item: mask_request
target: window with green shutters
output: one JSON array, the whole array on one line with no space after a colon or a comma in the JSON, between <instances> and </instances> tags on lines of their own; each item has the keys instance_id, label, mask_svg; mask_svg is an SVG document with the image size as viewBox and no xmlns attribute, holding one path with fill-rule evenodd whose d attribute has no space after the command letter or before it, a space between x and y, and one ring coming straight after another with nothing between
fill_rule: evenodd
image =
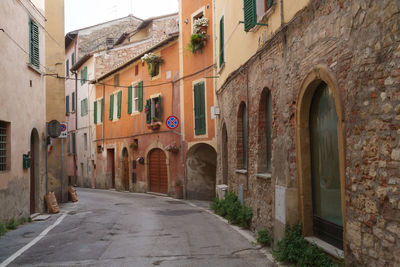
<instances>
[{"instance_id":1,"label":"window with green shutters","mask_svg":"<svg viewBox=\"0 0 400 267\"><path fill-rule=\"evenodd\" d=\"M87 66L86 66L82 69L81 70L81 85L85 84L87 80Z\"/></svg>"},{"instance_id":2,"label":"window with green shutters","mask_svg":"<svg viewBox=\"0 0 400 267\"><path fill-rule=\"evenodd\" d=\"M141 81L134 86L129 86L128 89L128 114L132 114L134 112L139 112L143 110L143 82Z\"/></svg>"},{"instance_id":3,"label":"window with green shutters","mask_svg":"<svg viewBox=\"0 0 400 267\"><path fill-rule=\"evenodd\" d=\"M132 86L129 86L128 89L128 114L132 114Z\"/></svg>"},{"instance_id":4,"label":"window with green shutters","mask_svg":"<svg viewBox=\"0 0 400 267\"><path fill-rule=\"evenodd\" d=\"M110 96L109 112L109 120L113 120L113 116L114 102L114 96L112 93Z\"/></svg>"},{"instance_id":5,"label":"window with green shutters","mask_svg":"<svg viewBox=\"0 0 400 267\"><path fill-rule=\"evenodd\" d=\"M151 123L152 114L151 111L152 110L151 103L152 102L151 99L147 99L146 102L146 123Z\"/></svg>"},{"instance_id":6,"label":"window with green shutters","mask_svg":"<svg viewBox=\"0 0 400 267\"><path fill-rule=\"evenodd\" d=\"M93 116L94 120L94 124L97 124L97 101L94 101L94 118Z\"/></svg>"},{"instance_id":7,"label":"window with green shutters","mask_svg":"<svg viewBox=\"0 0 400 267\"><path fill-rule=\"evenodd\" d=\"M138 84L138 103L137 110L141 112L143 109L143 81L140 81Z\"/></svg>"},{"instance_id":8,"label":"window with green shutters","mask_svg":"<svg viewBox=\"0 0 400 267\"><path fill-rule=\"evenodd\" d=\"M244 28L246 32L247 32L256 25L257 21L256 2L256 0L244 0Z\"/></svg>"},{"instance_id":9,"label":"window with green shutters","mask_svg":"<svg viewBox=\"0 0 400 267\"><path fill-rule=\"evenodd\" d=\"M66 63L66 77L70 76L69 75L69 61L67 58Z\"/></svg>"},{"instance_id":10,"label":"window with green shutters","mask_svg":"<svg viewBox=\"0 0 400 267\"><path fill-rule=\"evenodd\" d=\"M37 24L31 19L29 21L29 48L30 64L36 68L39 69L40 65L40 61L39 40L39 28Z\"/></svg>"},{"instance_id":11,"label":"window with green shutters","mask_svg":"<svg viewBox=\"0 0 400 267\"><path fill-rule=\"evenodd\" d=\"M66 98L66 113L67 113L71 112L69 110L69 95L67 95Z\"/></svg>"},{"instance_id":12,"label":"window with green shutters","mask_svg":"<svg viewBox=\"0 0 400 267\"><path fill-rule=\"evenodd\" d=\"M100 120L102 122L103 122L104 114L104 99L101 99L101 110L100 117L101 115Z\"/></svg>"},{"instance_id":13,"label":"window with green shutters","mask_svg":"<svg viewBox=\"0 0 400 267\"><path fill-rule=\"evenodd\" d=\"M195 130L195 134L197 135L201 135L206 133L206 126L205 105L205 86L204 82L201 82L194 85L194 100Z\"/></svg>"},{"instance_id":14,"label":"window with green shutters","mask_svg":"<svg viewBox=\"0 0 400 267\"><path fill-rule=\"evenodd\" d=\"M80 73L81 73L80 77L81 76L80 80L80 84L83 85L84 83L84 71L82 68Z\"/></svg>"},{"instance_id":15,"label":"window with green shutters","mask_svg":"<svg viewBox=\"0 0 400 267\"><path fill-rule=\"evenodd\" d=\"M118 99L117 97L118 104L117 102L118 106L117 113L117 118L120 118L121 116L121 109L122 95L122 91L119 91L117 95Z\"/></svg>"},{"instance_id":16,"label":"window with green shutters","mask_svg":"<svg viewBox=\"0 0 400 267\"><path fill-rule=\"evenodd\" d=\"M219 58L219 66L221 67L224 63L225 62L224 59L224 16L222 16L220 20L220 31L219 48L219 53L220 51Z\"/></svg>"}]
</instances>

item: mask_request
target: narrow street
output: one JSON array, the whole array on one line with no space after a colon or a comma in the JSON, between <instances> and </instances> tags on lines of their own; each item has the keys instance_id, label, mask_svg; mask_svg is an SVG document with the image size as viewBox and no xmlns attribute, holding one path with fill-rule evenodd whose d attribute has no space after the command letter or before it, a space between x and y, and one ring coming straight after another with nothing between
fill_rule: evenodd
<instances>
[{"instance_id":1,"label":"narrow street","mask_svg":"<svg viewBox=\"0 0 400 267\"><path fill-rule=\"evenodd\" d=\"M238 232L215 216L206 212L202 209L174 199L146 194L140 194L110 191L106 190L78 189L79 202L73 204L69 203L63 206L60 214L53 215L47 220L24 225L0 238L0 265L9 257L36 237L45 229L54 223L66 214L60 223L50 230L47 235L11 262L8 266L143 266L273 266L261 252Z\"/></svg>"}]
</instances>

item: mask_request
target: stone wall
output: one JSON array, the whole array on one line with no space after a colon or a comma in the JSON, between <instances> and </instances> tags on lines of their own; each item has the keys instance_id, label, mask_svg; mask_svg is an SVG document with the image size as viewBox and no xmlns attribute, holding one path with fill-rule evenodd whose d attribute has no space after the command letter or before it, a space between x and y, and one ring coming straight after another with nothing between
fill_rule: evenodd
<instances>
[{"instance_id":1,"label":"stone wall","mask_svg":"<svg viewBox=\"0 0 400 267\"><path fill-rule=\"evenodd\" d=\"M298 188L298 177L296 147L296 111L300 87L305 78L317 65L325 67L335 78L337 84L344 117L345 157L345 231L344 235L346 264L361 266L369 265L394 266L400 264L400 130L400 2L387 0L323 1L314 0L267 42L259 52L229 77L225 83L217 92L221 113L220 130L225 121L228 130L229 178L229 187L236 192L240 183L245 189L245 203L253 208L253 229L266 227L272 231L276 215L274 189L275 185L291 190ZM272 180L257 178L257 160L260 153L265 153L259 145L258 134L259 108L260 98L263 88L271 89L273 110L272 153ZM246 102L249 118L249 129L248 174L236 173L237 160L236 127L240 101ZM222 160L220 150L218 154L217 180L222 180ZM301 210L296 198L294 202L286 205L286 209ZM219 148L221 148L221 133L219 133Z\"/></svg>"}]
</instances>

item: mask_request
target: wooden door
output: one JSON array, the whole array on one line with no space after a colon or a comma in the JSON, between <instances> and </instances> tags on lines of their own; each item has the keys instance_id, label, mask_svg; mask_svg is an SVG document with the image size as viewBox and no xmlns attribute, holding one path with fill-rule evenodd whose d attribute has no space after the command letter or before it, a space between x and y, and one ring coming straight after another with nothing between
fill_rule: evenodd
<instances>
[{"instance_id":1,"label":"wooden door","mask_svg":"<svg viewBox=\"0 0 400 267\"><path fill-rule=\"evenodd\" d=\"M150 191L159 193L168 194L168 177L167 172L166 157L164 152L160 149L155 149L150 152L149 157L149 175Z\"/></svg>"}]
</instances>

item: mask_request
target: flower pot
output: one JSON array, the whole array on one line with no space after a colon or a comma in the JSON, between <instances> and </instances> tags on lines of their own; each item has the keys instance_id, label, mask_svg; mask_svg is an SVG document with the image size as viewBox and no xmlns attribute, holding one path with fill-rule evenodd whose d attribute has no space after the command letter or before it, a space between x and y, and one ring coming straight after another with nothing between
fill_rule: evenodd
<instances>
[{"instance_id":1,"label":"flower pot","mask_svg":"<svg viewBox=\"0 0 400 267\"><path fill-rule=\"evenodd\" d=\"M183 186L181 185L177 186L174 186L174 195L176 199L183 199Z\"/></svg>"}]
</instances>

